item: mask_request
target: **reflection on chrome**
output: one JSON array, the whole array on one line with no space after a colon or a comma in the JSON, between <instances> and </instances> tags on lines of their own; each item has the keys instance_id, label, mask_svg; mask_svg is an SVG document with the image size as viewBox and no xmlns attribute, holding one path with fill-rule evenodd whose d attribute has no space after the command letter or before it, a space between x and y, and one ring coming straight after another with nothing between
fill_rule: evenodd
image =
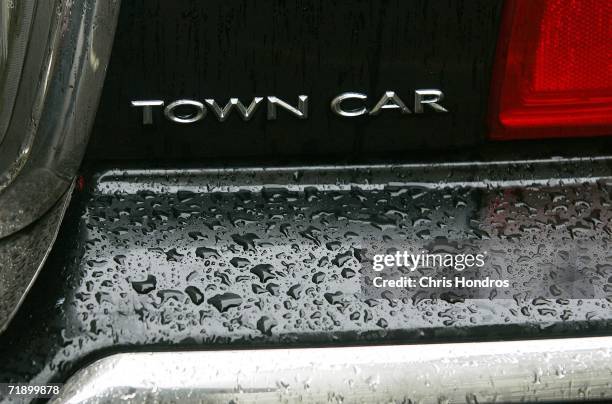
<instances>
[{"instance_id":1,"label":"reflection on chrome","mask_svg":"<svg viewBox=\"0 0 612 404\"><path fill-rule=\"evenodd\" d=\"M560 402L568 400L612 399L612 392L609 387L612 355L612 337L596 338L393 346L193 352L170 352L117 354L98 361L78 372L66 385L54 403L145 402L219 403L224 402L256 403L366 402L471 403Z\"/></svg>"},{"instance_id":2,"label":"reflection on chrome","mask_svg":"<svg viewBox=\"0 0 612 404\"><path fill-rule=\"evenodd\" d=\"M5 136L14 104L24 62L26 46L28 41L33 14L34 6L34 0L5 0L0 2L0 106L0 147Z\"/></svg>"}]
</instances>

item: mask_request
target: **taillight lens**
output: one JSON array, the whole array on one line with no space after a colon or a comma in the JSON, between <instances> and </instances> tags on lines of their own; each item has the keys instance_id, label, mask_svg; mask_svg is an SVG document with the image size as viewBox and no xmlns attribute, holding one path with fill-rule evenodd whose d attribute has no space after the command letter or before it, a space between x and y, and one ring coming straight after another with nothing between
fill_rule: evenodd
<instances>
[{"instance_id":1,"label":"taillight lens","mask_svg":"<svg viewBox=\"0 0 612 404\"><path fill-rule=\"evenodd\" d=\"M612 0L506 0L493 81L490 115L490 137L499 140L529 138L612 135Z\"/></svg>"}]
</instances>

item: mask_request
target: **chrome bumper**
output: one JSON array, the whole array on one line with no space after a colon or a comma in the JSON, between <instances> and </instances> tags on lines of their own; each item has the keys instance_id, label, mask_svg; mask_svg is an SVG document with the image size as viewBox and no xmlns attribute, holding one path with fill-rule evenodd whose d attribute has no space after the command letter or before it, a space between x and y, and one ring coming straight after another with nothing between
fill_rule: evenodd
<instances>
[{"instance_id":1,"label":"chrome bumper","mask_svg":"<svg viewBox=\"0 0 612 404\"><path fill-rule=\"evenodd\" d=\"M612 337L450 344L374 346L335 348L136 353L117 354L98 361L81 370L70 379L54 403L143 402L220 403L236 402L245 403L341 402L388 403L471 403L560 402L578 400L612 400Z\"/></svg>"}]
</instances>

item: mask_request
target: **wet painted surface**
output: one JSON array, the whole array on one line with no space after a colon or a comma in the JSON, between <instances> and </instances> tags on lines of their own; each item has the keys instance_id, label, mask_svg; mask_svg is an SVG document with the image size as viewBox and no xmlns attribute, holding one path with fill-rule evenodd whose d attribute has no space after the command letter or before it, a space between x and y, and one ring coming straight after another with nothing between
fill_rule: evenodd
<instances>
[{"instance_id":1,"label":"wet painted surface","mask_svg":"<svg viewBox=\"0 0 612 404\"><path fill-rule=\"evenodd\" d=\"M0 333L6 328L25 296L42 266L44 261L51 249L70 199L68 193L48 212L41 218L26 228L10 236L0 240Z\"/></svg>"},{"instance_id":2,"label":"wet painted surface","mask_svg":"<svg viewBox=\"0 0 612 404\"><path fill-rule=\"evenodd\" d=\"M319 186L309 184L315 173L294 171L291 182L282 188L271 179L277 174L216 173L180 175L149 174L130 171L89 175L85 192L77 194L61 233L61 240L14 324L0 339L0 379L19 381L63 380L83 362L112 351L198 347L281 346L478 340L610 334L612 313L608 299L577 300L515 296L512 300L464 300L398 299L388 296L365 300L360 297L360 262L371 256L373 246L381 247L398 240L420 242L442 237L452 240L492 240L506 247L507 266L533 258L555 243L589 241L580 253L580 263L607 283L612 274L611 180L592 172L581 181L516 181L478 182L457 178L461 186L411 184L409 169L390 169L395 177L377 176L376 170L356 170L318 173ZM500 167L498 171L511 178L509 167Z\"/></svg>"},{"instance_id":3,"label":"wet painted surface","mask_svg":"<svg viewBox=\"0 0 612 404\"><path fill-rule=\"evenodd\" d=\"M312 0L293 2L262 0L207 1L179 0L133 0L123 2L110 66L88 151L88 159L208 161L212 159L238 159L243 162L262 161L272 166L282 159L310 161L331 156L361 162L371 155L472 146L485 140L484 125L489 86L502 4L502 0L458 0L448 1L404 0L346 0L339 2ZM276 121L266 120L266 107L262 103L249 122L244 122L234 110L225 122L219 122L211 109L202 121L191 124L176 124L165 119L162 108L154 108L152 125L143 125L142 110L131 106L132 100L163 100L166 106L179 99L197 100L214 99L223 107L234 96L248 106L255 97L276 96L295 106L299 95L309 95L309 119L301 120L281 110ZM441 89L445 95L444 106L450 113L402 114L395 110L385 111L378 116L338 117L330 109L331 100L345 91L368 94L367 107L372 109L386 91L395 91L412 110L415 89ZM359 108L361 103L349 104L346 108Z\"/></svg>"}]
</instances>

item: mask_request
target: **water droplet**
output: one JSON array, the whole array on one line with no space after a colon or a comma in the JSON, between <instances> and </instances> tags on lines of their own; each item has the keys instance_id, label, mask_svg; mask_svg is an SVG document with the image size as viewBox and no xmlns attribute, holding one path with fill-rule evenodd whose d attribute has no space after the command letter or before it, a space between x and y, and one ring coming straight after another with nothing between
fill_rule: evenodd
<instances>
[{"instance_id":1,"label":"water droplet","mask_svg":"<svg viewBox=\"0 0 612 404\"><path fill-rule=\"evenodd\" d=\"M137 293L142 294L146 294L150 292L156 288L156 282L157 284L156 278L152 275L148 275L146 279L147 280L139 281L132 281L131 283L133 288Z\"/></svg>"},{"instance_id":2,"label":"water droplet","mask_svg":"<svg viewBox=\"0 0 612 404\"><path fill-rule=\"evenodd\" d=\"M225 293L223 294L216 295L209 299L208 303L212 305L220 312L225 312L231 308L240 306L242 303L242 298L238 295L234 293Z\"/></svg>"},{"instance_id":3,"label":"water droplet","mask_svg":"<svg viewBox=\"0 0 612 404\"><path fill-rule=\"evenodd\" d=\"M204 296L203 294L197 287L193 286L188 286L185 290L186 293L194 304L196 305L200 305L204 300Z\"/></svg>"}]
</instances>

